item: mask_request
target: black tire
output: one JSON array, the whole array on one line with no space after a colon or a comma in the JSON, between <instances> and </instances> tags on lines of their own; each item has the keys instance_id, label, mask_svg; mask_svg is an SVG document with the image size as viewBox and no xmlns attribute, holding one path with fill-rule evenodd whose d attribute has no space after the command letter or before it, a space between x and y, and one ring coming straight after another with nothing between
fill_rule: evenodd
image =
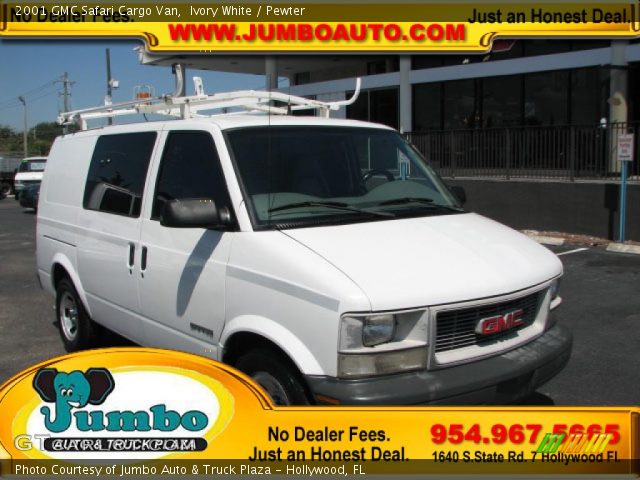
<instances>
[{"instance_id":1,"label":"black tire","mask_svg":"<svg viewBox=\"0 0 640 480\"><path fill-rule=\"evenodd\" d=\"M56 313L59 326L59 332L66 351L71 352L87 349L96 345L97 341L95 325L87 313L81 301L73 284L69 278L64 278L57 284L56 295Z\"/></svg>"},{"instance_id":2,"label":"black tire","mask_svg":"<svg viewBox=\"0 0 640 480\"><path fill-rule=\"evenodd\" d=\"M300 374L294 366L278 352L265 348L260 348L242 355L235 363L235 367L254 379L269 395L275 405L308 405L310 401L305 389L304 382Z\"/></svg>"}]
</instances>

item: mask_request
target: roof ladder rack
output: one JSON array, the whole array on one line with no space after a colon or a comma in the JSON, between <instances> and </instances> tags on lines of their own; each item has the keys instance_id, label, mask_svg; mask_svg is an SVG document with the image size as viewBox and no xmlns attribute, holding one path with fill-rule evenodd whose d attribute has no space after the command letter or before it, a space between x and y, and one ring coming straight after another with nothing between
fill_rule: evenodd
<instances>
[{"instance_id":1,"label":"roof ladder rack","mask_svg":"<svg viewBox=\"0 0 640 480\"><path fill-rule=\"evenodd\" d=\"M323 117L329 117L330 111L352 104L357 100L361 87L361 79L357 77L355 90L351 98L342 101L324 102L279 92L259 91L250 90L220 93L209 95L205 94L202 79L198 77L193 77L195 89L195 94L191 96L181 96L167 95L142 99L61 113L58 117L58 123L62 125L77 124L81 130L87 130L87 120L139 114L156 114L165 115L180 119L199 118L206 118L214 115L208 114L202 114L198 112L234 108L240 108L250 112L254 111L265 112L271 114L284 115L289 114L293 111L308 110L318 110ZM283 104L276 106L273 102Z\"/></svg>"}]
</instances>

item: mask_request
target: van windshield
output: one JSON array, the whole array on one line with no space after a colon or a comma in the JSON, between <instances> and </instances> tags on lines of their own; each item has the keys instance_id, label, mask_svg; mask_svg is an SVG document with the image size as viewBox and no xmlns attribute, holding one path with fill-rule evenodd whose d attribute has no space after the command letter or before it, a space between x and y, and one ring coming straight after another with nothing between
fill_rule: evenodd
<instances>
[{"instance_id":1,"label":"van windshield","mask_svg":"<svg viewBox=\"0 0 640 480\"><path fill-rule=\"evenodd\" d=\"M23 160L19 167L19 172L41 172L45 171L46 159L42 158L44 159Z\"/></svg>"},{"instance_id":2,"label":"van windshield","mask_svg":"<svg viewBox=\"0 0 640 480\"><path fill-rule=\"evenodd\" d=\"M396 132L382 129L345 127L271 126L234 129L226 132L227 140L255 226L265 228L290 228L315 225L389 219L402 217L452 214L464 212L455 198L417 151Z\"/></svg>"}]
</instances>

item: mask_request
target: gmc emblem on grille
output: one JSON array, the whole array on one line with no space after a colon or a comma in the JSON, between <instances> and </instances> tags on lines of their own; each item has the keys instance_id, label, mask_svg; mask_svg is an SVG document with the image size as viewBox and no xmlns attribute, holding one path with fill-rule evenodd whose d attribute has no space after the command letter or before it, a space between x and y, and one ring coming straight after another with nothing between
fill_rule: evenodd
<instances>
[{"instance_id":1,"label":"gmc emblem on grille","mask_svg":"<svg viewBox=\"0 0 640 480\"><path fill-rule=\"evenodd\" d=\"M475 333L481 335L489 335L497 333L523 325L524 321L522 318L524 312L522 308L505 314L481 319L476 326Z\"/></svg>"}]
</instances>

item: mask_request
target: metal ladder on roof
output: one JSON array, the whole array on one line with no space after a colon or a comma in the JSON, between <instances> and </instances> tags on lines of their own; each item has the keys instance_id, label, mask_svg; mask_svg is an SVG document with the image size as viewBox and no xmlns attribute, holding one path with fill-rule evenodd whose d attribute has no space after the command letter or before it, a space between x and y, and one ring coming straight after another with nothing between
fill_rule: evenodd
<instances>
[{"instance_id":1,"label":"metal ladder on roof","mask_svg":"<svg viewBox=\"0 0 640 480\"><path fill-rule=\"evenodd\" d=\"M347 100L331 102L324 102L279 92L250 90L218 93L210 95L205 94L204 87L201 77L193 77L196 94L189 96L166 95L72 111L61 113L58 117L58 124L63 125L77 124L82 131L87 129L87 121L91 120L129 115L148 114L166 115L178 119L208 118L216 115L199 113L204 111L234 108L241 108L241 112L224 113L224 115L232 115L249 112L265 112L269 114L286 115L294 111L309 110L318 110L321 116L328 118L331 110L337 110L342 107L353 104L359 96L361 85L361 79L357 78L354 94Z\"/></svg>"}]
</instances>

